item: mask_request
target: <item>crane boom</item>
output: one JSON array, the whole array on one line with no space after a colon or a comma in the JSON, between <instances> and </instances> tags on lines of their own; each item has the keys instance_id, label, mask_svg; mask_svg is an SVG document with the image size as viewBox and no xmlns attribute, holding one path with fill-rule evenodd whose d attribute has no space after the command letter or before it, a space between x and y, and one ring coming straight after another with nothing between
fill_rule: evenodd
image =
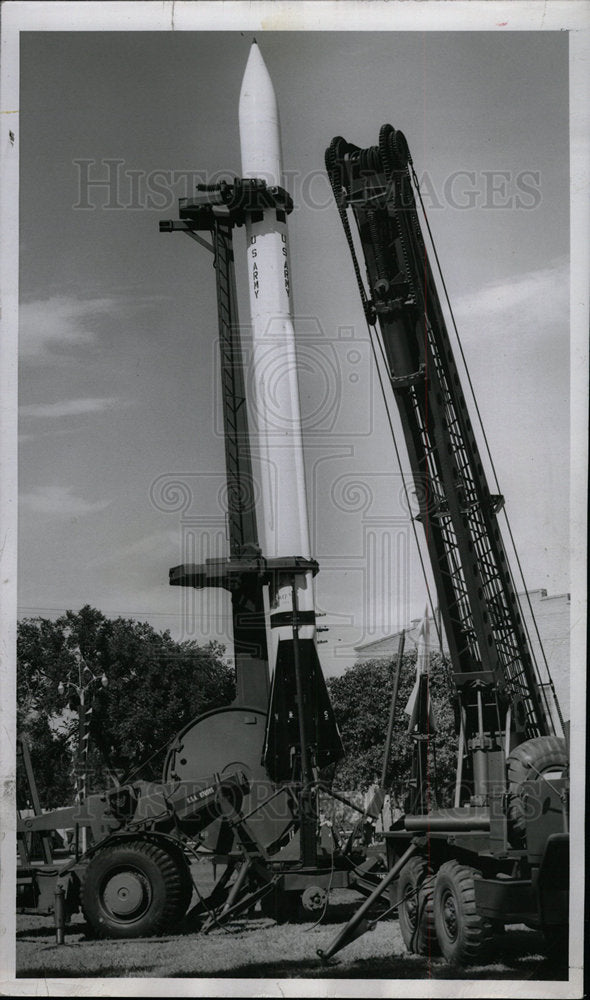
<instances>
[{"instance_id":1,"label":"crane boom","mask_svg":"<svg viewBox=\"0 0 590 1000\"><path fill-rule=\"evenodd\" d=\"M506 711L510 708L516 741L554 733L554 726L530 649L497 518L504 499L490 492L461 384L450 339L424 241L412 185L411 159L404 135L387 124L380 131L379 144L364 150L337 137L326 152L326 165L353 257L354 247L347 210L353 213L364 253L369 291L367 295L355 260L356 273L368 322L379 327L390 382L400 415L424 532L454 671L454 680L466 717L467 737L473 737L481 727L481 706L487 735L504 731Z\"/></svg>"},{"instance_id":2,"label":"crane boom","mask_svg":"<svg viewBox=\"0 0 590 1000\"><path fill-rule=\"evenodd\" d=\"M565 960L568 946L569 790L567 743L556 735L553 712L562 720L552 682L542 683L532 651L497 519L504 498L490 492L420 224L415 195L420 190L404 135L387 124L380 129L378 145L363 149L337 136L326 151L326 166L351 254L376 360L382 389L384 367L398 408L422 524L450 654L458 748L453 805L436 784L435 754L428 709L428 672L421 672L417 692L417 732L410 730L414 745L404 813L385 834L389 873L320 957L326 961L367 928L366 912L391 883L392 908L398 909L401 934L409 952L429 955L435 940L447 960L462 965L485 961L496 929L521 920L542 930L547 952ZM366 264L367 289L358 263L349 214L356 222Z\"/></svg>"}]
</instances>

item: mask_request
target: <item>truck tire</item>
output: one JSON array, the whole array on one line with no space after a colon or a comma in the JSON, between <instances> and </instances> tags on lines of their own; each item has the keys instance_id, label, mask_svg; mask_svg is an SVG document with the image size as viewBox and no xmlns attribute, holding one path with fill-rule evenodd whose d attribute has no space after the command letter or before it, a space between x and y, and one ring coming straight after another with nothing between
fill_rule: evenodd
<instances>
[{"instance_id":1,"label":"truck tire","mask_svg":"<svg viewBox=\"0 0 590 1000\"><path fill-rule=\"evenodd\" d=\"M452 964L463 966L487 961L493 936L491 923L479 914L476 908L474 883L478 873L473 869L452 859L442 865L436 876L433 901L434 917L437 939L443 956Z\"/></svg>"},{"instance_id":2,"label":"truck tire","mask_svg":"<svg viewBox=\"0 0 590 1000\"><path fill-rule=\"evenodd\" d=\"M398 883L398 898L401 902L398 911L399 927L406 947L409 952L421 955L428 955L438 951L436 934L434 926L433 898L434 892L434 881L426 858L421 856L413 856L402 869Z\"/></svg>"},{"instance_id":3,"label":"truck tire","mask_svg":"<svg viewBox=\"0 0 590 1000\"><path fill-rule=\"evenodd\" d=\"M568 763L564 739L553 736L543 736L531 739L519 745L509 756L507 762L508 788L508 817L513 841L517 844L521 844L526 830L527 818L526 805L521 793L522 783L528 780L533 780L550 771L563 771Z\"/></svg>"},{"instance_id":4,"label":"truck tire","mask_svg":"<svg viewBox=\"0 0 590 1000\"><path fill-rule=\"evenodd\" d=\"M567 967L569 963L569 925L548 925L543 928L544 951L549 961L554 965Z\"/></svg>"},{"instance_id":5,"label":"truck tire","mask_svg":"<svg viewBox=\"0 0 590 1000\"><path fill-rule=\"evenodd\" d=\"M169 932L183 917L189 902L187 883L190 883L190 869L178 852L150 841L125 841L100 850L89 863L82 889L82 911L93 933L100 938L136 938Z\"/></svg>"}]
</instances>

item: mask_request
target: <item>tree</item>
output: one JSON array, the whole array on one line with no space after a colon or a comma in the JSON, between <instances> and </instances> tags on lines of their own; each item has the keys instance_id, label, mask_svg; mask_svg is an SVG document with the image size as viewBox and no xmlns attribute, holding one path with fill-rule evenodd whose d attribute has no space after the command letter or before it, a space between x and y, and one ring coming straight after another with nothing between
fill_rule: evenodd
<instances>
[{"instance_id":1,"label":"tree","mask_svg":"<svg viewBox=\"0 0 590 1000\"><path fill-rule=\"evenodd\" d=\"M41 713L30 716L26 730L21 729L20 734L26 736L30 751L32 765L41 806L45 808L54 808L70 804L74 793L71 750L68 732L57 733L52 730L47 716ZM28 808L33 806L21 761L17 757L17 800L20 806Z\"/></svg>"},{"instance_id":2,"label":"tree","mask_svg":"<svg viewBox=\"0 0 590 1000\"><path fill-rule=\"evenodd\" d=\"M83 686L86 706L91 705L90 725L91 747L87 762L90 775L88 790L103 787L108 779L105 758L120 777L151 756L153 765L146 776L158 780L161 761L174 734L197 715L230 702L234 694L234 672L223 659L224 647L214 641L203 648L193 641L175 642L168 631L159 634L148 624L121 618L111 619L87 605L77 613L69 611L55 621L39 618L18 622L17 653L18 729L29 737L34 765L43 747L47 756L61 759L64 740L74 749L79 738L78 723L79 692ZM73 794L73 781L69 781L70 801Z\"/></svg>"},{"instance_id":3,"label":"tree","mask_svg":"<svg viewBox=\"0 0 590 1000\"><path fill-rule=\"evenodd\" d=\"M329 692L343 740L346 756L336 770L336 785L342 789L366 789L381 773L396 660L377 659L357 663L338 677L328 678ZM431 654L429 685L436 720L437 730L430 743L436 765L437 781L446 802L455 775L457 742L446 661L439 653ZM386 778L386 786L398 802L403 796L411 770L413 742L407 732L409 719L404 711L416 678L416 651L403 656L399 685L393 737Z\"/></svg>"}]
</instances>

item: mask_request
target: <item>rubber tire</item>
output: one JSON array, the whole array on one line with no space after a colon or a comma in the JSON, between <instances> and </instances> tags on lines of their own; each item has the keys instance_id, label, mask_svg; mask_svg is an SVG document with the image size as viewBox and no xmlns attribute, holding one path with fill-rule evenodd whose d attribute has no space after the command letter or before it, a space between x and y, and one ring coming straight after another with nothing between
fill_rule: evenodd
<instances>
[{"instance_id":1,"label":"rubber tire","mask_svg":"<svg viewBox=\"0 0 590 1000\"><path fill-rule=\"evenodd\" d=\"M301 894L296 891L287 891L280 889L275 889L260 899L261 910L265 916L274 920L279 924L299 922L303 916L301 901Z\"/></svg>"},{"instance_id":2,"label":"rubber tire","mask_svg":"<svg viewBox=\"0 0 590 1000\"><path fill-rule=\"evenodd\" d=\"M176 849L172 848L170 852L177 865L182 875L181 905L182 912L182 916L186 913L193 897L194 888L189 861L186 857L181 848Z\"/></svg>"},{"instance_id":3,"label":"rubber tire","mask_svg":"<svg viewBox=\"0 0 590 1000\"><path fill-rule=\"evenodd\" d=\"M567 967L569 964L569 925L548 925L543 928L544 951L549 961L554 965L561 967Z\"/></svg>"},{"instance_id":4,"label":"rubber tire","mask_svg":"<svg viewBox=\"0 0 590 1000\"><path fill-rule=\"evenodd\" d=\"M491 923L476 911L474 883L478 873L473 869L452 859L441 866L436 876L433 901L434 917L437 939L443 956L453 965L464 966L486 961L489 954L493 936ZM454 911L456 926L454 932L449 928L449 906Z\"/></svg>"},{"instance_id":5,"label":"rubber tire","mask_svg":"<svg viewBox=\"0 0 590 1000\"><path fill-rule=\"evenodd\" d=\"M129 841L111 846L99 851L89 863L83 883L81 897L82 910L89 926L97 938L138 938L170 932L185 914L188 904L187 880L191 878L186 863L175 850L170 850L150 841ZM130 870L138 873L149 897L140 912L126 916L117 915L105 902L103 892L108 879L117 873Z\"/></svg>"},{"instance_id":6,"label":"rubber tire","mask_svg":"<svg viewBox=\"0 0 590 1000\"><path fill-rule=\"evenodd\" d=\"M409 860L400 873L398 884L398 899L402 900L407 894L411 894L405 903L401 903L398 912L399 927L407 949L411 954L428 955L439 952L434 923L433 897L434 893L434 881L426 857L415 856ZM426 889L422 888L424 881L428 878L432 879Z\"/></svg>"},{"instance_id":7,"label":"rubber tire","mask_svg":"<svg viewBox=\"0 0 590 1000\"><path fill-rule=\"evenodd\" d=\"M528 780L535 780L540 775L556 768L564 769L568 763L564 739L553 736L544 736L531 739L519 745L509 756L507 760L508 790L508 817L512 839L516 846L521 844L526 831L527 821L526 806L521 794L522 783Z\"/></svg>"}]
</instances>

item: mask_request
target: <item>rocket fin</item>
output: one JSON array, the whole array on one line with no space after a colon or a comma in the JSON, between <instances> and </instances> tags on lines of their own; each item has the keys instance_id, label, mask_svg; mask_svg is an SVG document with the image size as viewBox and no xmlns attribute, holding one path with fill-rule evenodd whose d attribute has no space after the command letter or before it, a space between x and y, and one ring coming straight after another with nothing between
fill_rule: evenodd
<instances>
[{"instance_id":1,"label":"rocket fin","mask_svg":"<svg viewBox=\"0 0 590 1000\"><path fill-rule=\"evenodd\" d=\"M280 640L278 648L277 661L272 684L263 755L263 762L272 780L278 781L292 779L300 776L294 774L294 759L298 753L300 742L293 646L293 640ZM307 738L314 762L320 770L340 760L344 754L341 738L319 661L314 641L310 639L299 639L299 647Z\"/></svg>"}]
</instances>

